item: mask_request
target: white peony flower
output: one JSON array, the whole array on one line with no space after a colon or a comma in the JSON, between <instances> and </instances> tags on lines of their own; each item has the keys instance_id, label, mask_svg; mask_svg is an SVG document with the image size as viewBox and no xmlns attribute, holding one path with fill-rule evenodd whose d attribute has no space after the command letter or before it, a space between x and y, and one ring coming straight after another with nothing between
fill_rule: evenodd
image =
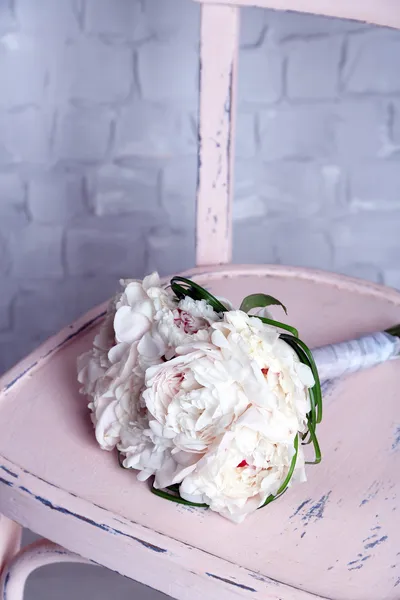
<instances>
[{"instance_id":1,"label":"white peony flower","mask_svg":"<svg viewBox=\"0 0 400 600\"><path fill-rule=\"evenodd\" d=\"M313 385L312 375L301 370L297 356L288 345L280 340L278 330L239 311L224 313L223 320L213 322L210 329L213 344L199 342L176 348L178 356L168 361L147 368L142 397L148 411L146 426L142 427L140 442L119 448L127 454L126 464L145 471L145 476L155 473L155 487L165 487L183 481L183 491L203 463L209 464L221 439L227 441L239 422L244 423L242 414L254 415L248 407L258 410L257 419L262 419L262 442L255 455L253 466L257 466L257 480L263 481L268 474L269 494L273 480L278 486L283 482L279 477L290 464L295 436L304 428L305 414L310 410L306 384ZM283 460L280 470L275 469L273 476L263 468L266 459L260 452L268 441L266 451ZM243 515L254 510L256 500L251 496L251 502L247 503ZM238 472L252 477L255 473L253 468L250 472ZM234 504L230 512L236 510ZM217 510L215 502L212 509Z\"/></svg>"},{"instance_id":2,"label":"white peony flower","mask_svg":"<svg viewBox=\"0 0 400 600\"><path fill-rule=\"evenodd\" d=\"M116 304L116 311L114 321L115 338L117 342L132 343L144 340L142 344L146 345L146 339L153 326L155 316L158 311L165 309L171 310L175 307L176 303L173 297L164 288L160 286L160 280L158 274L154 273L141 282L137 281L129 281ZM157 354L164 351L162 341L158 338L153 346L153 340L147 350L151 349Z\"/></svg>"},{"instance_id":3,"label":"white peony flower","mask_svg":"<svg viewBox=\"0 0 400 600\"><path fill-rule=\"evenodd\" d=\"M139 480L143 481L163 468L166 462L170 457L170 442L168 439L156 436L152 432L148 424L148 420L144 414L143 418L132 422L121 430L121 438L117 448L126 456L123 462L123 466L127 468L132 468L139 471L137 476Z\"/></svg>"},{"instance_id":4,"label":"white peony flower","mask_svg":"<svg viewBox=\"0 0 400 600\"><path fill-rule=\"evenodd\" d=\"M308 390L314 383L311 370L300 362L294 350L280 338L280 330L237 309L217 314L205 300L195 301L188 297L178 301L170 289L162 287L158 275L154 273L142 281L122 280L123 291L113 300L91 350L78 359L78 378L82 385L81 392L90 396L90 406L97 441L104 450L116 448L124 455L123 466L139 471L138 478L144 480L154 475L156 489L179 483L182 497L195 502L210 504L211 509L237 522L262 505L271 494L275 495L288 473L295 450L294 442L298 433L306 430L310 403ZM293 479L304 480L304 460L300 446Z\"/></svg>"},{"instance_id":5,"label":"white peony flower","mask_svg":"<svg viewBox=\"0 0 400 600\"><path fill-rule=\"evenodd\" d=\"M98 379L92 394L92 400L89 404L92 414L92 420L95 427L96 440L103 449L112 450L119 441L121 429L130 420L136 418L137 405L140 392L143 384L144 376L136 367L138 354L137 349L137 344L129 346L121 344L112 348L108 354L109 367Z\"/></svg>"},{"instance_id":6,"label":"white peony flower","mask_svg":"<svg viewBox=\"0 0 400 600\"><path fill-rule=\"evenodd\" d=\"M262 409L251 407L244 414L224 435L220 442L198 462L192 473L185 477L180 486L180 495L188 501L208 504L215 511L235 522L242 522L247 515L263 505L268 497L277 493L288 473L295 452L294 437L290 443L277 444L270 441L268 427L264 427L268 420L268 416ZM301 481L305 481L304 460L300 446L293 478Z\"/></svg>"},{"instance_id":7,"label":"white peony flower","mask_svg":"<svg viewBox=\"0 0 400 600\"><path fill-rule=\"evenodd\" d=\"M131 420L135 419L141 391L144 384L145 370L148 365L159 363L165 350L165 345L160 336L150 333L156 311L165 305L174 306L174 300L160 286L159 275L153 274L141 282L128 281L124 290L111 303L106 317L95 340L92 350L78 358L78 380L83 384L81 391L91 397L90 407L97 441L103 449L112 450L120 440L121 430Z\"/></svg>"},{"instance_id":8,"label":"white peony flower","mask_svg":"<svg viewBox=\"0 0 400 600\"><path fill-rule=\"evenodd\" d=\"M78 357L77 363L78 375L78 380L82 385L80 392L89 395L93 395L98 381L105 373L110 365L108 357L108 352L114 341L113 318L114 318L113 307L110 306L103 323L99 331L94 340L92 349Z\"/></svg>"},{"instance_id":9,"label":"white peony flower","mask_svg":"<svg viewBox=\"0 0 400 600\"><path fill-rule=\"evenodd\" d=\"M100 446L106 449L112 449L115 445L110 441L114 438L113 425L116 419L115 414L117 403L112 395L107 395L107 388L112 379L105 377L112 364L109 358L108 353L114 342L114 334L113 323L115 308L115 303L111 302L108 308L107 314L99 331L95 337L92 349L79 357L77 362L78 370L78 380L82 385L80 392L91 397L89 405L92 421L96 430L96 438ZM106 441L105 437L109 432L110 438Z\"/></svg>"},{"instance_id":10,"label":"white peony flower","mask_svg":"<svg viewBox=\"0 0 400 600\"><path fill-rule=\"evenodd\" d=\"M186 353L162 364L146 369L146 388L142 395L151 416L150 427L158 436L173 440L174 453L180 450L193 453L204 453L217 436L221 435L248 406L249 401L235 379L234 364L223 360L220 352L209 344L199 344L199 349L185 348Z\"/></svg>"},{"instance_id":11,"label":"white peony flower","mask_svg":"<svg viewBox=\"0 0 400 600\"><path fill-rule=\"evenodd\" d=\"M140 340L139 354L147 359L147 362L164 357L168 360L174 356L176 347L194 341L209 341L210 336L209 325L213 322L217 321L220 317L204 300L196 301L188 297L178 302L170 291L161 287L158 275L154 273L141 282L129 281L118 303L114 323L116 341L131 343Z\"/></svg>"},{"instance_id":12,"label":"white peony flower","mask_svg":"<svg viewBox=\"0 0 400 600\"><path fill-rule=\"evenodd\" d=\"M264 323L259 319L252 317L241 311L232 311L224 313L223 321L213 324L212 343L219 347L224 355L230 358L235 356L239 362L250 361L254 377L242 381L243 388L254 404L270 411L274 416L274 420L271 424L271 438L280 441L291 439L296 431L304 431L306 427L306 414L311 410L308 390L314 383L314 378L309 367L301 363L295 351L285 342L279 338L280 332L276 327ZM278 427L279 423L284 426L286 433L284 438L280 437L284 432Z\"/></svg>"},{"instance_id":13,"label":"white peony flower","mask_svg":"<svg viewBox=\"0 0 400 600\"><path fill-rule=\"evenodd\" d=\"M171 310L163 310L158 313L155 318L155 328L164 341L167 347L164 357L168 360L176 355L176 347L181 346L199 341L206 342L210 341L211 335L210 324L220 320L220 316L203 300L194 300L189 297L185 297Z\"/></svg>"},{"instance_id":14,"label":"white peony flower","mask_svg":"<svg viewBox=\"0 0 400 600\"><path fill-rule=\"evenodd\" d=\"M176 345L198 340L206 340L210 338L209 324L219 318L212 308L203 301L196 301L186 298L178 302L171 293L162 287L157 273L153 273L141 282L133 280L120 280L125 289L111 301L106 318L94 342L93 349L78 358L78 379L82 384L81 392L92 397L89 407L92 412L92 418L98 443L103 449L111 450L120 442L121 428L126 427L128 422L134 420L142 389L144 385L146 369L150 366L160 363L165 356L174 356Z\"/></svg>"}]
</instances>

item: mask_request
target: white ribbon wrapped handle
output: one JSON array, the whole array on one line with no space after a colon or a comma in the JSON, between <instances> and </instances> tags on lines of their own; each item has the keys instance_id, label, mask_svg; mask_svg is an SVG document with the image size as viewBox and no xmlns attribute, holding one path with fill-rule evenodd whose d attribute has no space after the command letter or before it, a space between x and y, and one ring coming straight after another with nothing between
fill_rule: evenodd
<instances>
[{"instance_id":1,"label":"white ribbon wrapped handle","mask_svg":"<svg viewBox=\"0 0 400 600\"><path fill-rule=\"evenodd\" d=\"M321 382L341 377L360 370L369 368L400 356L400 339L384 332L378 332L363 336L358 339L313 349L312 352L319 374Z\"/></svg>"}]
</instances>

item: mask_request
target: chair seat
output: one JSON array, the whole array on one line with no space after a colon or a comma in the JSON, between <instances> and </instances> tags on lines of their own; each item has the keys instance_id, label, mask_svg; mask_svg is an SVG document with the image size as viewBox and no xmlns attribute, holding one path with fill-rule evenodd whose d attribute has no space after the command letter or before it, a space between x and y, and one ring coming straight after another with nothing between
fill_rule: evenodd
<instances>
[{"instance_id":1,"label":"chair seat","mask_svg":"<svg viewBox=\"0 0 400 600\"><path fill-rule=\"evenodd\" d=\"M76 357L90 347L105 310L102 305L49 341L4 377L0 405L0 513L81 555L178 598L207 598L304 599L316 597L344 600L394 600L399 597L400 569L400 534L396 496L400 490L399 365L396 360L338 382L325 400L325 412L319 435L323 456L321 465L308 467L308 483L295 486L278 501L248 518L242 525L234 525L213 512L169 503L150 493L147 483L138 482L133 472L119 468L116 454L103 451L96 444L85 399L78 392L76 377ZM230 267L196 269L188 274L217 295L227 297L237 305L245 295L259 291L277 296L288 308L288 319L311 347L340 341L400 323L400 292L331 274L281 267Z\"/></svg>"}]
</instances>

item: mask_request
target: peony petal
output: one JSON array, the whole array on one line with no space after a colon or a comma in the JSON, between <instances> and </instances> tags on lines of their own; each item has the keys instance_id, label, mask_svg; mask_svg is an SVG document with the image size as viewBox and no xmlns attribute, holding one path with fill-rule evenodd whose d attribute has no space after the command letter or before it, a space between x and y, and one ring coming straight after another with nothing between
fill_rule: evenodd
<instances>
[{"instance_id":1,"label":"peony petal","mask_svg":"<svg viewBox=\"0 0 400 600\"><path fill-rule=\"evenodd\" d=\"M193 479L191 475L185 477L182 482L179 489L180 494L182 498L190 502L199 503L199 504L206 503L206 498L204 494L200 492L195 484Z\"/></svg>"},{"instance_id":2,"label":"peony petal","mask_svg":"<svg viewBox=\"0 0 400 600\"><path fill-rule=\"evenodd\" d=\"M157 421L153 419L149 421L149 425L151 430L155 435L159 437L163 437L163 428L161 424Z\"/></svg>"},{"instance_id":3,"label":"peony petal","mask_svg":"<svg viewBox=\"0 0 400 600\"><path fill-rule=\"evenodd\" d=\"M127 285L124 292L129 306L132 306L141 302L148 300L148 296L143 287L141 282L132 282Z\"/></svg>"},{"instance_id":4,"label":"peony petal","mask_svg":"<svg viewBox=\"0 0 400 600\"><path fill-rule=\"evenodd\" d=\"M207 450L207 444L199 439L188 437L187 435L180 433L174 438L174 442L177 447L183 450L188 452L199 453L204 453L205 450Z\"/></svg>"},{"instance_id":5,"label":"peony petal","mask_svg":"<svg viewBox=\"0 0 400 600\"><path fill-rule=\"evenodd\" d=\"M193 464L188 466L184 467L177 465L172 481L172 484L180 484L183 480L183 479L191 474L196 468L196 464Z\"/></svg>"},{"instance_id":6,"label":"peony petal","mask_svg":"<svg viewBox=\"0 0 400 600\"><path fill-rule=\"evenodd\" d=\"M163 489L173 484L174 475L177 467L175 460L170 456L164 463L161 469L158 470L155 475L154 487L158 489Z\"/></svg>"},{"instance_id":7,"label":"peony petal","mask_svg":"<svg viewBox=\"0 0 400 600\"><path fill-rule=\"evenodd\" d=\"M302 363L296 363L295 368L296 372L300 379L303 385L307 386L308 387L312 387L315 383L315 381L311 370L309 366Z\"/></svg>"},{"instance_id":8,"label":"peony petal","mask_svg":"<svg viewBox=\"0 0 400 600\"><path fill-rule=\"evenodd\" d=\"M120 342L132 343L140 339L150 328L151 324L148 318L142 314L133 312L131 308L126 306L123 306L117 310L114 320L114 327L117 341Z\"/></svg>"},{"instance_id":9,"label":"peony petal","mask_svg":"<svg viewBox=\"0 0 400 600\"><path fill-rule=\"evenodd\" d=\"M113 364L118 363L122 358L126 351L128 347L129 346L125 343L118 343L115 345L110 349L108 353L108 357L109 361Z\"/></svg>"},{"instance_id":10,"label":"peony petal","mask_svg":"<svg viewBox=\"0 0 400 600\"><path fill-rule=\"evenodd\" d=\"M138 472L137 477L138 480L143 482L148 480L148 479L154 474L150 471L143 470Z\"/></svg>"},{"instance_id":11,"label":"peony petal","mask_svg":"<svg viewBox=\"0 0 400 600\"><path fill-rule=\"evenodd\" d=\"M160 285L160 278L158 273L157 272L153 272L153 273L149 275L144 278L142 284L144 289L147 290L152 287L159 287Z\"/></svg>"},{"instance_id":12,"label":"peony petal","mask_svg":"<svg viewBox=\"0 0 400 600\"><path fill-rule=\"evenodd\" d=\"M230 344L225 336L219 329L215 329L212 334L211 339L213 344L218 347L223 348L230 348Z\"/></svg>"},{"instance_id":13,"label":"peony petal","mask_svg":"<svg viewBox=\"0 0 400 600\"><path fill-rule=\"evenodd\" d=\"M165 344L160 336L147 332L142 338L139 342L138 346L138 350L140 354L149 360L158 359L164 355L166 348Z\"/></svg>"},{"instance_id":14,"label":"peony petal","mask_svg":"<svg viewBox=\"0 0 400 600\"><path fill-rule=\"evenodd\" d=\"M118 402L115 400L106 405L96 423L95 432L96 438L101 448L109 451L114 449L119 440L119 433L120 427L115 412Z\"/></svg>"}]
</instances>

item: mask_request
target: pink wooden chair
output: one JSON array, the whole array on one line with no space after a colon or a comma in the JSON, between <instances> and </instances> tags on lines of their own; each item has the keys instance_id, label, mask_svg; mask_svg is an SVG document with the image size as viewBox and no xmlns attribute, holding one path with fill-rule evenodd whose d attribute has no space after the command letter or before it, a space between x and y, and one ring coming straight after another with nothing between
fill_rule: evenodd
<instances>
[{"instance_id":1,"label":"pink wooden chair","mask_svg":"<svg viewBox=\"0 0 400 600\"><path fill-rule=\"evenodd\" d=\"M138 482L132 473L118 468L116 455L103 452L96 445L84 399L77 394L76 357L89 347L103 316L105 306L100 306L54 337L2 378L0 402L0 513L0 556L2 598L21 600L26 577L39 566L60 561L95 562L182 600L250 598L254 600L304 600L313 598L347 600L391 600L400 599L400 530L396 496L400 487L399 451L400 431L393 421L398 413L399 368L393 362L340 382L326 401L325 417L320 434L325 459L319 467L309 469L309 483L299 486L239 527L212 513L169 503L149 493L146 485ZM203 0L201 32L200 160L197 214L197 268L190 273L198 282L235 301L247 293L263 290L282 299L289 309L292 322L311 346L338 341L361 333L381 329L400 321L400 293L386 288L331 274L287 267L230 266L232 175L239 11L234 0ZM239 0L239 4L288 9L352 18L400 28L399 0ZM20 526L26 526L43 536L44 540L20 551Z\"/></svg>"}]
</instances>

